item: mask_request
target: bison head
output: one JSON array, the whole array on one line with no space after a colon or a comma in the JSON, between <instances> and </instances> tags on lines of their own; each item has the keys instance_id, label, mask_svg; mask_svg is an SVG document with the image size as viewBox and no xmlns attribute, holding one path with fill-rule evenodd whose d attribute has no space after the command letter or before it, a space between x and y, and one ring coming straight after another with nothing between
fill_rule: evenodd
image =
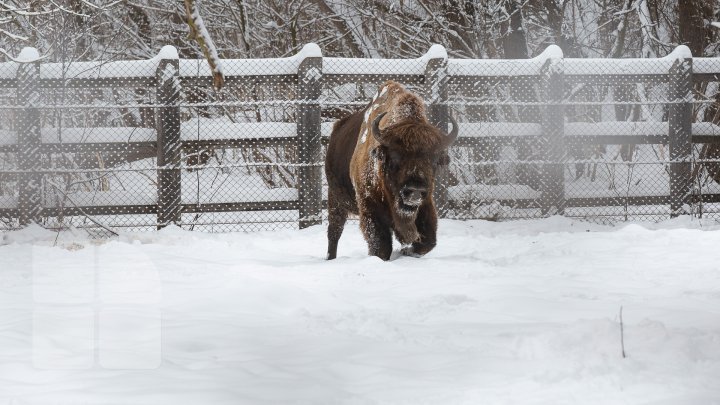
<instances>
[{"instance_id":1,"label":"bison head","mask_svg":"<svg viewBox=\"0 0 720 405\"><path fill-rule=\"evenodd\" d=\"M419 208L433 193L435 173L438 165L447 161L447 149L456 139L458 132L458 126L455 120L450 117L453 128L449 136L425 120L420 120L409 118L380 129L380 122L386 114L386 111L376 117L372 125L372 134L379 145L372 152L382 168L381 173L386 196L395 206L397 213L403 216L411 217L417 214Z\"/></svg>"}]
</instances>

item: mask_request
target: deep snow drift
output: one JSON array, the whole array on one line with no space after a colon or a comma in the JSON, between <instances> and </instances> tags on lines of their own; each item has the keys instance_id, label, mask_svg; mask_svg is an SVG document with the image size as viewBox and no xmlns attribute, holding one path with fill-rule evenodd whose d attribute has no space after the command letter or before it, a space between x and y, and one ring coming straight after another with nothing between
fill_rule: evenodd
<instances>
[{"instance_id":1,"label":"deep snow drift","mask_svg":"<svg viewBox=\"0 0 720 405\"><path fill-rule=\"evenodd\" d=\"M684 218L657 225L600 226L559 218L504 223L441 221L438 247L424 258L396 257L388 263L368 256L356 224L348 224L335 261L325 261L325 228L244 234L200 234L171 229L156 233L124 235L113 241L91 241L70 233L58 235L35 228L0 235L0 404L224 404L286 402L298 403L639 404L720 404L720 226ZM619 311L622 305L626 359L622 357Z\"/></svg>"}]
</instances>

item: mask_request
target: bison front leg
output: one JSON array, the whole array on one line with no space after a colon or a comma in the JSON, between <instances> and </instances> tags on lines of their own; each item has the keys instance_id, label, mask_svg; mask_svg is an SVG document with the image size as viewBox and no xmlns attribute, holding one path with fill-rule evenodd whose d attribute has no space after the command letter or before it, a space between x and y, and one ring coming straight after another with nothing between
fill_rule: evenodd
<instances>
[{"instance_id":1,"label":"bison front leg","mask_svg":"<svg viewBox=\"0 0 720 405\"><path fill-rule=\"evenodd\" d=\"M430 203L431 204L423 204L420 208L415 223L417 229L420 236L419 240L402 249L402 253L405 255L414 256L420 256L424 255L433 249L436 245L437 217L434 204Z\"/></svg>"},{"instance_id":2,"label":"bison front leg","mask_svg":"<svg viewBox=\"0 0 720 405\"><path fill-rule=\"evenodd\" d=\"M389 260L392 252L392 235L390 227L387 220L383 220L383 218L376 213L371 211L360 211L360 226L368 245L368 254L374 256L378 257L385 261Z\"/></svg>"}]
</instances>

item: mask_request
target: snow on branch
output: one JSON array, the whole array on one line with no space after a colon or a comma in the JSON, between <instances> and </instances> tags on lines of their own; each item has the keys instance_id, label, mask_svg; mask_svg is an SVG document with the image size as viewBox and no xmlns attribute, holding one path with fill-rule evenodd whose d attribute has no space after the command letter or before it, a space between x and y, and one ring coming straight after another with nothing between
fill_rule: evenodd
<instances>
[{"instance_id":1,"label":"snow on branch","mask_svg":"<svg viewBox=\"0 0 720 405\"><path fill-rule=\"evenodd\" d=\"M8 37L12 40L18 40L25 41L29 40L29 37L27 37L15 34L0 28L0 34L2 34ZM4 20L0 22L1 23L9 22L11 20Z\"/></svg>"},{"instance_id":2,"label":"snow on branch","mask_svg":"<svg viewBox=\"0 0 720 405\"><path fill-rule=\"evenodd\" d=\"M47 57L47 55L40 57L38 52L35 48L27 47L22 49L21 53L16 57L14 57L8 53L4 48L0 48L0 54L4 55L14 62L19 63L31 63L36 62L43 59Z\"/></svg>"},{"instance_id":3,"label":"snow on branch","mask_svg":"<svg viewBox=\"0 0 720 405\"><path fill-rule=\"evenodd\" d=\"M196 41L200 47L211 69L213 77L213 84L215 88L219 90L224 85L224 76L221 62L218 55L217 50L206 28L198 7L194 0L184 0L187 21L190 28L190 37Z\"/></svg>"}]
</instances>

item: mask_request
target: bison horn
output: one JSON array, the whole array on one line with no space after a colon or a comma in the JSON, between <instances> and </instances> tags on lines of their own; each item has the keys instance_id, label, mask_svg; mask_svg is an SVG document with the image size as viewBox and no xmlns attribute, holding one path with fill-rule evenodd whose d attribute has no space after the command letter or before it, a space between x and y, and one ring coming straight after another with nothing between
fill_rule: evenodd
<instances>
[{"instance_id":1,"label":"bison horn","mask_svg":"<svg viewBox=\"0 0 720 405\"><path fill-rule=\"evenodd\" d=\"M372 132L375 139L381 144L383 144L383 137L380 129L379 126L381 120L387 113L388 112L383 112L377 116L373 122L372 128Z\"/></svg>"},{"instance_id":2,"label":"bison horn","mask_svg":"<svg viewBox=\"0 0 720 405\"><path fill-rule=\"evenodd\" d=\"M451 124L452 124L452 130L448 135L444 143L444 147L446 148L453 144L457 137L459 132L459 126L457 122L452 116L451 114L448 114L449 119Z\"/></svg>"}]
</instances>

